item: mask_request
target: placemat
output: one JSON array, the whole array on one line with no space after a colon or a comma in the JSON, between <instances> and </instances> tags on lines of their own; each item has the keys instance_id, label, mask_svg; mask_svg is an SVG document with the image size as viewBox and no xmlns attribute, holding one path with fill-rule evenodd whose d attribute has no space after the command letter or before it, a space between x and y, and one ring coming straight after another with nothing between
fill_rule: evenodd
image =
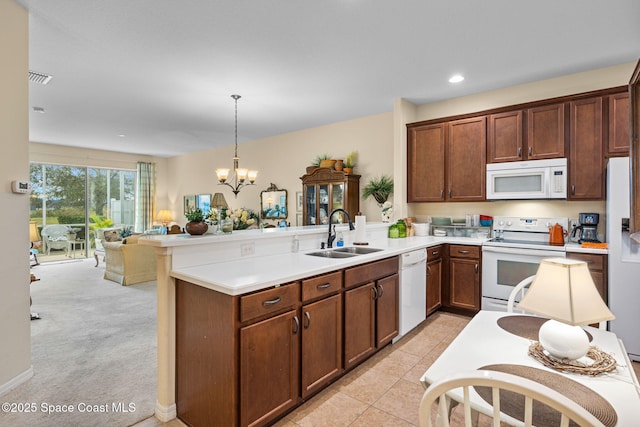
<instances>
[{"instance_id":1,"label":"placemat","mask_svg":"<svg viewBox=\"0 0 640 427\"><path fill-rule=\"evenodd\" d=\"M506 316L498 319L497 324L503 329L508 332L533 341L538 341L538 334L539 328L549 319L533 316L520 316ZM591 334L585 331L589 339L590 343L593 338Z\"/></svg>"},{"instance_id":2,"label":"placemat","mask_svg":"<svg viewBox=\"0 0 640 427\"><path fill-rule=\"evenodd\" d=\"M517 375L537 382L557 391L571 399L590 412L606 426L611 427L615 426L617 422L617 415L610 403L597 393L585 386L564 376L529 366L508 364L495 364L481 367L480 370L489 370ZM513 392L500 390L500 407L502 412L521 421L523 417L524 400L523 396ZM539 427L560 425L560 413L537 401L533 405L533 424ZM492 393L490 387L474 387L478 393L487 403L492 404Z\"/></svg>"}]
</instances>

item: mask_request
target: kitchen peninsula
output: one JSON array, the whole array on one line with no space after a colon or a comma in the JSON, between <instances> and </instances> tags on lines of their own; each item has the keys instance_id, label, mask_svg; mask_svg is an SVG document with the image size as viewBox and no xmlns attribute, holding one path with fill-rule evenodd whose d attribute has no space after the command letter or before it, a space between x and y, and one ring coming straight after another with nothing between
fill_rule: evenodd
<instances>
[{"instance_id":1,"label":"kitchen peninsula","mask_svg":"<svg viewBox=\"0 0 640 427\"><path fill-rule=\"evenodd\" d=\"M295 227L284 229L249 230L226 235L189 236L185 235L149 236L139 242L156 247L158 264L158 396L156 415L160 420L169 420L177 416L192 425L206 425L214 413L217 420L228 420L227 425L259 424L275 419L390 342L397 333L397 284L398 256L404 252L450 243L480 247L483 239L458 237L414 237L402 239L386 239L388 224L367 224L368 247L382 250L343 258L316 257L307 254L318 250L327 237L327 226ZM327 325L322 342L331 336L337 343L345 342L345 348L338 347L325 376L304 368L299 373L299 345L291 343L291 332L301 330L304 350L304 335L313 309L318 310L315 318ZM295 360L295 371L278 372L270 385L263 390L259 400L254 396L251 404L243 404L241 388L262 374L257 360L244 360L243 341L252 346L265 344L258 337L269 324L277 356L270 358L280 363L278 370ZM278 403L268 414L255 412L269 407L276 388L290 392L291 399ZM361 334L361 317L370 318L377 330ZM344 234L347 247L354 237L346 225L337 227ZM342 333L343 325L354 323L353 341L349 339L349 326L344 328L345 337L333 335ZM349 306L357 307L356 313L366 312L367 316L350 316ZM354 337L362 336L368 339L364 344ZM279 345L289 346L289 352L281 351ZM385 321L383 316L391 317L393 322ZM376 337L373 344L368 342L369 337ZM368 305L354 305L366 300ZM299 315L302 306L305 314ZM379 299L372 302L372 295Z\"/></svg>"}]
</instances>

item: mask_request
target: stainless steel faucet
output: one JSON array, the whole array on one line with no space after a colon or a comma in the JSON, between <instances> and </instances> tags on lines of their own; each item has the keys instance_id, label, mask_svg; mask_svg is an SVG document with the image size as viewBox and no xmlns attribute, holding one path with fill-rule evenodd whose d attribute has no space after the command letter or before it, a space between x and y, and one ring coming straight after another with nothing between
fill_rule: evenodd
<instances>
[{"instance_id":1,"label":"stainless steel faucet","mask_svg":"<svg viewBox=\"0 0 640 427\"><path fill-rule=\"evenodd\" d=\"M337 212L341 212L345 214L347 218L350 230L354 230L355 228L353 224L347 211L341 208L333 210L330 214L328 218L328 233L327 248L332 248L332 244L336 237L335 229L335 225L333 225L333 232L332 229L332 219L333 215Z\"/></svg>"}]
</instances>

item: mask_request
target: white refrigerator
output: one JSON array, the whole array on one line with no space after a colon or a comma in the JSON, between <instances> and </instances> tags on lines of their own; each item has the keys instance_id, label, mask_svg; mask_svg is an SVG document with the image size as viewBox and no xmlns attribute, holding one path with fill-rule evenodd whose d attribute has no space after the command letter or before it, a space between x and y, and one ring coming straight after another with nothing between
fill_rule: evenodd
<instances>
[{"instance_id":1,"label":"white refrigerator","mask_svg":"<svg viewBox=\"0 0 640 427\"><path fill-rule=\"evenodd\" d=\"M616 334L622 340L631 360L640 361L640 246L630 239L628 230L623 230L623 220L628 220L630 213L630 188L629 157L610 158L607 169L607 199L606 203L608 254L608 297L609 307L616 318L610 322L610 330Z\"/></svg>"}]
</instances>

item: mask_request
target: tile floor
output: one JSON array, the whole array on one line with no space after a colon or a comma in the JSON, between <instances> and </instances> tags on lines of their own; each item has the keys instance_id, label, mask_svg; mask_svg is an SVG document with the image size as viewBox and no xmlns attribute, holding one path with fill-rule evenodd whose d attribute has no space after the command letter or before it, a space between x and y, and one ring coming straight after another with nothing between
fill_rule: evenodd
<instances>
[{"instance_id":1,"label":"tile floor","mask_svg":"<svg viewBox=\"0 0 640 427\"><path fill-rule=\"evenodd\" d=\"M276 427L346 426L357 427L391 426L398 427L419 426L417 409L425 389L419 381L422 375L455 337L467 324L470 318L437 311L417 328L394 344L389 345L276 423ZM180 427L184 425L179 420L163 423L154 418L149 418L133 427ZM640 363L633 363L636 374L640 377Z\"/></svg>"}]
</instances>

